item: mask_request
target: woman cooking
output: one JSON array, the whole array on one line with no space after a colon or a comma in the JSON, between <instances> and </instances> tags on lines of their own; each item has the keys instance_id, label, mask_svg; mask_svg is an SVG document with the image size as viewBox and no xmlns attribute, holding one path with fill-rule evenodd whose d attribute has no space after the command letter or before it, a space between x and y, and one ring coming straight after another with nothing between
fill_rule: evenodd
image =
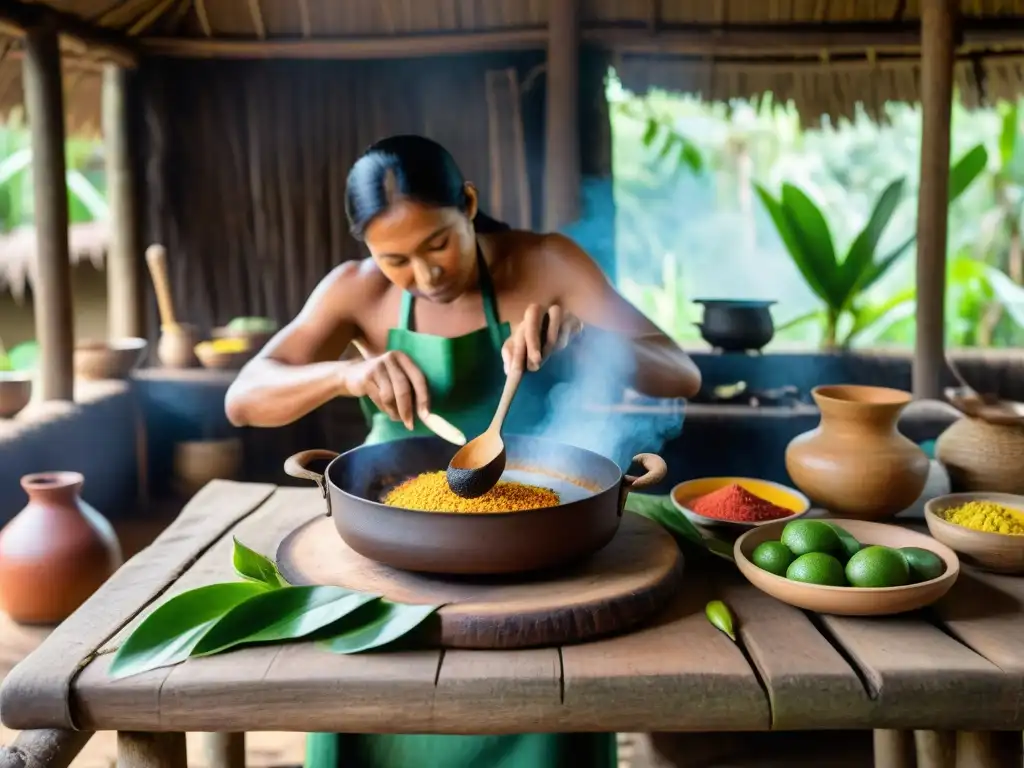
<instances>
[{"instance_id":1,"label":"woman cooking","mask_svg":"<svg viewBox=\"0 0 1024 768\"><path fill-rule=\"evenodd\" d=\"M567 237L512 230L480 211L475 187L464 179L448 150L420 136L394 136L375 143L352 167L347 181L346 210L352 234L366 244L371 257L337 266L315 289L304 308L242 371L226 395L226 413L235 426L275 427L291 423L336 397L359 397L372 427L367 442L382 442L429 433L418 418L428 411L449 420L471 439L483 431L493 415L508 369L519 366L536 372L550 356L572 345L586 325L602 329L631 360L632 387L652 397L690 397L700 388L700 373L682 350L616 292L597 265ZM540 734L504 736L351 735L311 734L307 744L306 768L564 768L615 768L615 736ZM506 421L508 432L526 432L529 426ZM546 338L540 339L543 316L549 318ZM344 354L350 345L359 350L359 358Z\"/></svg>"}]
</instances>

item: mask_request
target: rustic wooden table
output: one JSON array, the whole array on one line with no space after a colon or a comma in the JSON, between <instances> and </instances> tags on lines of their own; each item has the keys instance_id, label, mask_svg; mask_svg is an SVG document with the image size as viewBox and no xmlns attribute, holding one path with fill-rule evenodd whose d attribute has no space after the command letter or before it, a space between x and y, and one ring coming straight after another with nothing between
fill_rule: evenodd
<instances>
[{"instance_id":1,"label":"rustic wooden table","mask_svg":"<svg viewBox=\"0 0 1024 768\"><path fill-rule=\"evenodd\" d=\"M875 729L876 766L911 766L916 747L918 768L1020 765L1021 730L1024 725L1024 580L965 570L953 592L931 612L903 617L864 619L809 615L762 594L724 566L709 573L689 568L679 599L656 623L631 634L587 644L534 650L379 652L356 656L337 656L307 643L247 649L113 682L106 675L112 652L142 617L167 596L208 583L234 579L231 564L232 535L261 552L272 554L283 536L324 509L317 490L217 481L204 488L154 544L126 563L108 583L9 674L0 693L0 716L7 727L29 731L24 744L38 740L51 768L60 768L81 745L76 731L117 730L125 766L184 766L184 732L221 731L222 765L239 765L238 735L246 731L430 732L487 734L547 731L742 731L836 729ZM732 643L705 620L703 606L714 597L728 601L738 619L740 644Z\"/></svg>"}]
</instances>

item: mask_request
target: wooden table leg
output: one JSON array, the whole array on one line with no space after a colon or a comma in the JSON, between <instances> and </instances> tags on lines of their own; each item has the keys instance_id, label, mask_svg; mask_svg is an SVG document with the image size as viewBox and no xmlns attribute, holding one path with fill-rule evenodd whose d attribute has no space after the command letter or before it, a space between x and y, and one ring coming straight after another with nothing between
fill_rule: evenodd
<instances>
[{"instance_id":1,"label":"wooden table leg","mask_svg":"<svg viewBox=\"0 0 1024 768\"><path fill-rule=\"evenodd\" d=\"M79 731L48 729L20 731L11 745L0 747L0 768L66 768L79 753L94 734L88 731Z\"/></svg>"},{"instance_id":2,"label":"wooden table leg","mask_svg":"<svg viewBox=\"0 0 1024 768\"><path fill-rule=\"evenodd\" d=\"M956 736L955 732L939 731L919 731L914 732L917 760L917 768L956 768Z\"/></svg>"},{"instance_id":3,"label":"wooden table leg","mask_svg":"<svg viewBox=\"0 0 1024 768\"><path fill-rule=\"evenodd\" d=\"M206 765L210 768L245 768L245 733L216 733L208 732L202 734L203 751Z\"/></svg>"},{"instance_id":4,"label":"wooden table leg","mask_svg":"<svg viewBox=\"0 0 1024 768\"><path fill-rule=\"evenodd\" d=\"M1020 766L1022 762L1022 737L1020 732L958 732L956 738L956 768L1001 768L1005 766Z\"/></svg>"},{"instance_id":5,"label":"wooden table leg","mask_svg":"<svg viewBox=\"0 0 1024 768\"><path fill-rule=\"evenodd\" d=\"M874 768L915 768L916 762L914 743L912 732L908 731L878 729L873 731Z\"/></svg>"},{"instance_id":6,"label":"wooden table leg","mask_svg":"<svg viewBox=\"0 0 1024 768\"><path fill-rule=\"evenodd\" d=\"M135 732L118 732L118 761L117 768L187 768L186 745L185 734L178 732L155 733Z\"/></svg>"}]
</instances>

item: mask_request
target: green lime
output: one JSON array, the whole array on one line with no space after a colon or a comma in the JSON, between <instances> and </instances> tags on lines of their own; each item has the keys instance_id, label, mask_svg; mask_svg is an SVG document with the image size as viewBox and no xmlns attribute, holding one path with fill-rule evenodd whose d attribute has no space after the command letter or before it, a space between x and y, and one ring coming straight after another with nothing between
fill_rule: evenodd
<instances>
[{"instance_id":1,"label":"green lime","mask_svg":"<svg viewBox=\"0 0 1024 768\"><path fill-rule=\"evenodd\" d=\"M827 523L836 533L839 538L842 548L841 559L844 563L861 549L861 545L858 540L839 525L832 523Z\"/></svg>"},{"instance_id":2,"label":"green lime","mask_svg":"<svg viewBox=\"0 0 1024 768\"><path fill-rule=\"evenodd\" d=\"M787 568L794 561L794 555L785 545L778 541L766 541L758 545L754 550L751 556L752 563L762 569L779 576L785 576Z\"/></svg>"},{"instance_id":3,"label":"green lime","mask_svg":"<svg viewBox=\"0 0 1024 768\"><path fill-rule=\"evenodd\" d=\"M790 564L785 575L790 580L812 584L831 586L846 586L846 580L842 565L837 558L831 555L817 552L812 552L800 556Z\"/></svg>"},{"instance_id":4,"label":"green lime","mask_svg":"<svg viewBox=\"0 0 1024 768\"><path fill-rule=\"evenodd\" d=\"M862 549L849 559L845 569L846 577L850 584L855 587L881 588L907 585L910 579L909 565L903 555L897 550L882 546L873 545Z\"/></svg>"},{"instance_id":5,"label":"green lime","mask_svg":"<svg viewBox=\"0 0 1024 768\"><path fill-rule=\"evenodd\" d=\"M914 547L906 547L898 550L907 562L909 569L911 583L916 583L938 578L945 570L945 562L933 552L926 549Z\"/></svg>"},{"instance_id":6,"label":"green lime","mask_svg":"<svg viewBox=\"0 0 1024 768\"><path fill-rule=\"evenodd\" d=\"M811 520L796 520L787 524L783 529L780 540L785 545L798 557L812 552L834 554L843 553L843 548L838 535L833 527L821 521Z\"/></svg>"}]
</instances>

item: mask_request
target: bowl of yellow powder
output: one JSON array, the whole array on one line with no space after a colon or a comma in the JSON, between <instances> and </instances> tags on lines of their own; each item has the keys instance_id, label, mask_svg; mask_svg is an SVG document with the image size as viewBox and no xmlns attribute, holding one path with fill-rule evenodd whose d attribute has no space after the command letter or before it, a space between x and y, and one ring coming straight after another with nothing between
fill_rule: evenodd
<instances>
[{"instance_id":1,"label":"bowl of yellow powder","mask_svg":"<svg viewBox=\"0 0 1024 768\"><path fill-rule=\"evenodd\" d=\"M956 551L963 561L986 570L1009 574L1024 573L1024 496L991 492L975 492L950 494L933 499L925 505L925 518L929 531L934 538Z\"/></svg>"}]
</instances>

